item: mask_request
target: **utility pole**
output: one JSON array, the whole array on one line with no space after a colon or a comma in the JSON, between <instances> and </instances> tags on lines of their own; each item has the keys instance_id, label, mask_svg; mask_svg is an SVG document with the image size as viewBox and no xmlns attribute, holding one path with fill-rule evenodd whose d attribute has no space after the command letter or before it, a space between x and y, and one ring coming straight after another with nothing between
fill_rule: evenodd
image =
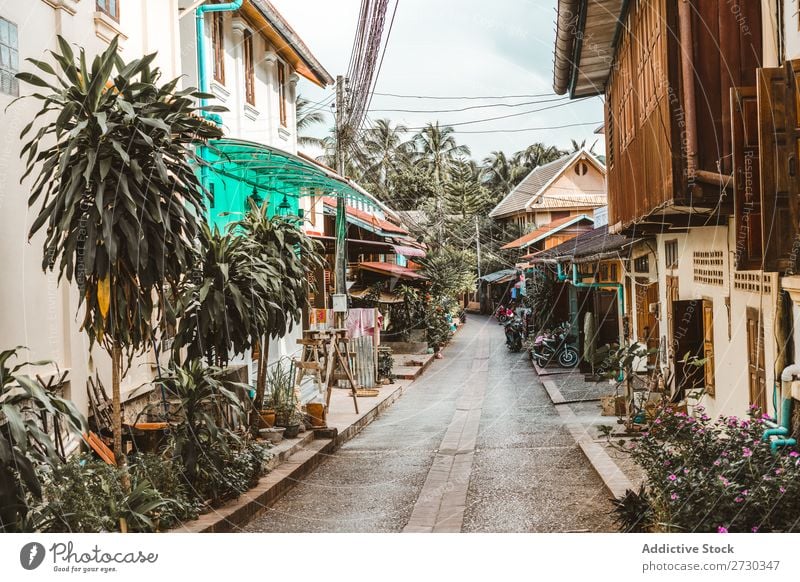
<instances>
[{"instance_id":1,"label":"utility pole","mask_svg":"<svg viewBox=\"0 0 800 582\"><path fill-rule=\"evenodd\" d=\"M482 287L480 277L481 279L481 255L480 236L478 215L474 217L475 224L476 240L477 268L477 274L478 278L477 283L477 297L479 305L479 313L482 308Z\"/></svg>"},{"instance_id":2,"label":"utility pole","mask_svg":"<svg viewBox=\"0 0 800 582\"><path fill-rule=\"evenodd\" d=\"M347 260L346 237L347 228L346 213L346 199L342 193L337 198L336 216L335 267L334 273L335 277L334 312L336 327L341 329L345 326L347 293L346 282L346 266ZM344 177L345 171L345 143L346 131L345 122L346 118L345 105L345 81L343 76L339 75L336 80L336 168L337 173ZM340 308L344 302L344 311Z\"/></svg>"}]
</instances>

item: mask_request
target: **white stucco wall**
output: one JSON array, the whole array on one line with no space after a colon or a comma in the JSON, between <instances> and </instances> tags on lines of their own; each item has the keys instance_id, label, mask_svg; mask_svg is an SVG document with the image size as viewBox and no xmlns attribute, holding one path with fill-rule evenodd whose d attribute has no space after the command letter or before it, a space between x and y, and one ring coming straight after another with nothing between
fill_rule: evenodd
<instances>
[{"instance_id":1,"label":"white stucco wall","mask_svg":"<svg viewBox=\"0 0 800 582\"><path fill-rule=\"evenodd\" d=\"M713 300L715 372L715 396L704 396L703 403L711 415L721 414L742 416L746 414L749 404L749 389L746 314L748 307L756 308L761 312L764 324L764 338L767 396L771 415L772 388L775 375L773 370L776 351L774 314L777 297L776 275L767 275L772 287L768 294L735 289L735 272L732 265L734 244L731 230L727 226L694 228L687 233L658 235L658 268L662 338L667 335L667 319L666 276L673 272L666 269L664 249L664 241L677 240L679 247L679 266L674 272L679 278L679 296L680 300L699 299ZM693 255L694 251L721 251L723 260L723 285L712 285L695 282Z\"/></svg>"}]
</instances>

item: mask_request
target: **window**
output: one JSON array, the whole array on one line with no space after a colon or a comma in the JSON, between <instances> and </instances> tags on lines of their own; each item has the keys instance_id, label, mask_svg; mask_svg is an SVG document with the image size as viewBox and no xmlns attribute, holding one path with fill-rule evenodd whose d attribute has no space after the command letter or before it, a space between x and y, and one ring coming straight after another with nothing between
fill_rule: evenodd
<instances>
[{"instance_id":1,"label":"window","mask_svg":"<svg viewBox=\"0 0 800 582\"><path fill-rule=\"evenodd\" d=\"M122 0L96 0L96 4L97 10L106 14L115 20L119 22L119 2Z\"/></svg>"},{"instance_id":2,"label":"window","mask_svg":"<svg viewBox=\"0 0 800 582\"><path fill-rule=\"evenodd\" d=\"M649 272L649 255L642 255L634 260L634 270L639 273L645 273Z\"/></svg>"},{"instance_id":3,"label":"window","mask_svg":"<svg viewBox=\"0 0 800 582\"><path fill-rule=\"evenodd\" d=\"M222 13L216 12L212 14L212 41L214 49L214 80L223 84L225 83L224 62L224 29L223 27L224 21Z\"/></svg>"},{"instance_id":4,"label":"window","mask_svg":"<svg viewBox=\"0 0 800 582\"><path fill-rule=\"evenodd\" d=\"M665 241L665 258L666 268L669 269L677 268L679 259L678 258L678 240L671 240L669 241Z\"/></svg>"},{"instance_id":5,"label":"window","mask_svg":"<svg viewBox=\"0 0 800 582\"><path fill-rule=\"evenodd\" d=\"M17 97L19 94L18 82L15 76L19 69L19 64L17 26L13 23L0 17L0 92Z\"/></svg>"},{"instance_id":6,"label":"window","mask_svg":"<svg viewBox=\"0 0 800 582\"><path fill-rule=\"evenodd\" d=\"M255 105L255 90L254 71L253 48L253 40L252 33L246 30L244 33L243 46L243 51L245 74L245 90L247 103L251 105Z\"/></svg>"},{"instance_id":7,"label":"window","mask_svg":"<svg viewBox=\"0 0 800 582\"><path fill-rule=\"evenodd\" d=\"M588 164L585 162L579 162L579 163L575 165L574 169L575 173L579 176L583 176L587 174L588 170Z\"/></svg>"},{"instance_id":8,"label":"window","mask_svg":"<svg viewBox=\"0 0 800 582\"><path fill-rule=\"evenodd\" d=\"M279 102L280 122L281 126L286 127L287 125L286 100L286 72L284 63L280 62L278 64L278 82Z\"/></svg>"}]
</instances>

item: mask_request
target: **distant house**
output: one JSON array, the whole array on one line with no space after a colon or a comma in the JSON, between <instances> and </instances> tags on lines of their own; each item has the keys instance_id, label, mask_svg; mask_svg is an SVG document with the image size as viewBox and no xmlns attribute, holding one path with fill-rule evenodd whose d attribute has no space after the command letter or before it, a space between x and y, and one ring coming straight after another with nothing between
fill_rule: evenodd
<instances>
[{"instance_id":1,"label":"distant house","mask_svg":"<svg viewBox=\"0 0 800 582\"><path fill-rule=\"evenodd\" d=\"M490 212L489 216L503 223L517 223L524 231L529 232L555 221L584 214L591 218L595 209L606 205L605 166L596 156L586 149L582 149L552 162L535 168Z\"/></svg>"},{"instance_id":2,"label":"distant house","mask_svg":"<svg viewBox=\"0 0 800 582\"><path fill-rule=\"evenodd\" d=\"M524 250L528 254L554 247L575 237L584 232L592 230L594 226L594 220L585 214L581 214L554 220L542 226L503 246L503 250L516 249Z\"/></svg>"}]
</instances>

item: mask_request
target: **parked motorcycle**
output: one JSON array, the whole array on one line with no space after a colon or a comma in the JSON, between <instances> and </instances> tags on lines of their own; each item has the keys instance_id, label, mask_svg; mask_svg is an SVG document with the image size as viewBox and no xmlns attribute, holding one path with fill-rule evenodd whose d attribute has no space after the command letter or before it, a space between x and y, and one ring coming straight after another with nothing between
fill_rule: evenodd
<instances>
[{"instance_id":1,"label":"parked motorcycle","mask_svg":"<svg viewBox=\"0 0 800 582\"><path fill-rule=\"evenodd\" d=\"M509 350L515 353L521 351L523 346L524 323L519 317L513 317L504 324L505 328L506 344Z\"/></svg>"},{"instance_id":2,"label":"parked motorcycle","mask_svg":"<svg viewBox=\"0 0 800 582\"><path fill-rule=\"evenodd\" d=\"M571 343L574 337L569 334L569 324L565 322L549 332L545 331L536 337L533 343L531 353L534 360L539 367L545 367L555 361L561 366L567 368L575 367L579 362L580 358L577 349Z\"/></svg>"},{"instance_id":3,"label":"parked motorcycle","mask_svg":"<svg viewBox=\"0 0 800 582\"><path fill-rule=\"evenodd\" d=\"M509 308L501 304L494 313L494 317L502 324L504 324L510 320L514 315L513 311Z\"/></svg>"}]
</instances>

